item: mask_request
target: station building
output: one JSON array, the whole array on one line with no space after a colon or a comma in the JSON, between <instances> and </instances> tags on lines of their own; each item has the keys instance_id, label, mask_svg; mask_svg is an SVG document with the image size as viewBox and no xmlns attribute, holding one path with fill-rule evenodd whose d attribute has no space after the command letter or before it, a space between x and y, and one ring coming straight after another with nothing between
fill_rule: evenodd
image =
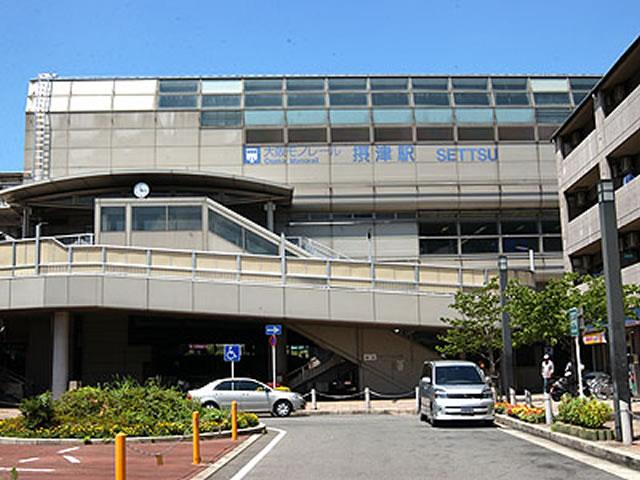
<instances>
[{"instance_id":1,"label":"station building","mask_svg":"<svg viewBox=\"0 0 640 480\"><path fill-rule=\"evenodd\" d=\"M563 271L556 157L550 136L599 80L592 76L298 76L135 78L65 78L44 74L29 83L26 107L24 172L2 175L0 226L5 239L0 246L0 302L4 371L30 392L52 387L57 395L73 380L91 383L126 374L142 379L155 375L197 382L229 373L219 353L222 343L242 343L244 352L237 373L267 380L269 369L264 323L284 324L277 364L280 381L304 391L314 384L319 390L348 393L368 385L384 392L405 392L415 385L423 360L437 356L433 348L455 291L479 286L495 274L498 255L507 255L511 275L538 285Z\"/></svg>"}]
</instances>

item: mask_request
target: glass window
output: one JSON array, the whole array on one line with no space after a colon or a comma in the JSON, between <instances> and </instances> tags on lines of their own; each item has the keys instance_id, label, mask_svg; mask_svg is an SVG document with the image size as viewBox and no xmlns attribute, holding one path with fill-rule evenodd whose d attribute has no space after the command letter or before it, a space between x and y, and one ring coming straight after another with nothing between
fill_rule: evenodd
<instances>
[{"instance_id":1,"label":"glass window","mask_svg":"<svg viewBox=\"0 0 640 480\"><path fill-rule=\"evenodd\" d=\"M542 232L544 233L551 234L558 233L558 235L561 231L561 227L560 222L559 220L544 220L544 218L541 222Z\"/></svg>"},{"instance_id":2,"label":"glass window","mask_svg":"<svg viewBox=\"0 0 640 480\"><path fill-rule=\"evenodd\" d=\"M325 101L324 98L324 94L288 94L287 99L287 103L289 107L296 106L323 106Z\"/></svg>"},{"instance_id":3,"label":"glass window","mask_svg":"<svg viewBox=\"0 0 640 480\"><path fill-rule=\"evenodd\" d=\"M241 95L202 95L202 108L215 107L240 107L241 101Z\"/></svg>"},{"instance_id":4,"label":"glass window","mask_svg":"<svg viewBox=\"0 0 640 480\"><path fill-rule=\"evenodd\" d=\"M454 89L461 90L466 90L464 89L473 90L487 90L487 78L452 78L452 84Z\"/></svg>"},{"instance_id":5,"label":"glass window","mask_svg":"<svg viewBox=\"0 0 640 480\"><path fill-rule=\"evenodd\" d=\"M287 90L292 91L305 91L324 90L324 79L319 78L317 79L286 79L286 86Z\"/></svg>"},{"instance_id":6,"label":"glass window","mask_svg":"<svg viewBox=\"0 0 640 480\"><path fill-rule=\"evenodd\" d=\"M193 231L202 229L202 209L198 206L168 206L168 230L173 231Z\"/></svg>"},{"instance_id":7,"label":"glass window","mask_svg":"<svg viewBox=\"0 0 640 480\"><path fill-rule=\"evenodd\" d=\"M374 128L374 141L379 142L413 142L413 135L412 130L409 126L408 128Z\"/></svg>"},{"instance_id":8,"label":"glass window","mask_svg":"<svg viewBox=\"0 0 640 480\"><path fill-rule=\"evenodd\" d=\"M450 106L450 101L448 93L436 92L430 92L428 93L414 93L414 101L416 105L443 106Z\"/></svg>"},{"instance_id":9,"label":"glass window","mask_svg":"<svg viewBox=\"0 0 640 480\"><path fill-rule=\"evenodd\" d=\"M278 106L282 106L282 95L278 94L269 94L265 95L245 95L245 107L261 107Z\"/></svg>"},{"instance_id":10,"label":"glass window","mask_svg":"<svg viewBox=\"0 0 640 480\"><path fill-rule=\"evenodd\" d=\"M498 233L497 228L497 222L494 220L489 220L485 221L461 221L461 235L471 235L475 236L484 235L495 235Z\"/></svg>"},{"instance_id":11,"label":"glass window","mask_svg":"<svg viewBox=\"0 0 640 480\"><path fill-rule=\"evenodd\" d=\"M325 143L327 142L327 132L325 128L290 128L288 131L288 143L316 143L320 142Z\"/></svg>"},{"instance_id":12,"label":"glass window","mask_svg":"<svg viewBox=\"0 0 640 480\"><path fill-rule=\"evenodd\" d=\"M310 125L327 124L327 114L326 110L289 110L287 113L287 121L289 125Z\"/></svg>"},{"instance_id":13,"label":"glass window","mask_svg":"<svg viewBox=\"0 0 640 480\"><path fill-rule=\"evenodd\" d=\"M330 110L329 114L331 123L336 125L343 124L367 124L370 122L369 111L367 110Z\"/></svg>"},{"instance_id":14,"label":"glass window","mask_svg":"<svg viewBox=\"0 0 640 480\"><path fill-rule=\"evenodd\" d=\"M412 81L413 89L416 90L420 89L431 90L448 90L448 78L413 78Z\"/></svg>"},{"instance_id":15,"label":"glass window","mask_svg":"<svg viewBox=\"0 0 640 480\"><path fill-rule=\"evenodd\" d=\"M591 90L596 84L600 80L597 78L570 78L570 84L573 89L587 90Z\"/></svg>"},{"instance_id":16,"label":"glass window","mask_svg":"<svg viewBox=\"0 0 640 480\"><path fill-rule=\"evenodd\" d=\"M512 141L523 141L521 140L531 141L535 140L535 127L526 127L498 127L498 136L499 140Z\"/></svg>"},{"instance_id":17,"label":"glass window","mask_svg":"<svg viewBox=\"0 0 640 480\"><path fill-rule=\"evenodd\" d=\"M574 89L573 94L573 99L575 104L577 105L581 103L587 95L588 95L589 91L575 91Z\"/></svg>"},{"instance_id":18,"label":"glass window","mask_svg":"<svg viewBox=\"0 0 640 480\"><path fill-rule=\"evenodd\" d=\"M505 108L496 108L495 110L497 123L501 124L508 123L527 123L531 124L535 122L534 109L513 108L509 109Z\"/></svg>"},{"instance_id":19,"label":"glass window","mask_svg":"<svg viewBox=\"0 0 640 480\"><path fill-rule=\"evenodd\" d=\"M332 142L370 142L370 135L369 128L331 128L331 138Z\"/></svg>"},{"instance_id":20,"label":"glass window","mask_svg":"<svg viewBox=\"0 0 640 480\"><path fill-rule=\"evenodd\" d=\"M194 93L198 91L198 80L160 80L159 85L159 93Z\"/></svg>"},{"instance_id":21,"label":"glass window","mask_svg":"<svg viewBox=\"0 0 640 480\"><path fill-rule=\"evenodd\" d=\"M453 109L415 109L415 113L416 123L421 124L440 124L445 123L449 124L453 122Z\"/></svg>"},{"instance_id":22,"label":"glass window","mask_svg":"<svg viewBox=\"0 0 640 480\"><path fill-rule=\"evenodd\" d=\"M408 79L404 78L371 78L370 81L371 90L403 90L407 89Z\"/></svg>"},{"instance_id":23,"label":"glass window","mask_svg":"<svg viewBox=\"0 0 640 480\"><path fill-rule=\"evenodd\" d=\"M284 125L285 121L284 110L258 110L256 111L244 111L244 117L245 125Z\"/></svg>"},{"instance_id":24,"label":"glass window","mask_svg":"<svg viewBox=\"0 0 640 480\"><path fill-rule=\"evenodd\" d=\"M201 113L201 126L216 127L240 127L242 124L242 112L238 111L208 111Z\"/></svg>"},{"instance_id":25,"label":"glass window","mask_svg":"<svg viewBox=\"0 0 640 480\"><path fill-rule=\"evenodd\" d=\"M483 128L475 127L458 127L458 141L494 141L494 131L492 127L481 127Z\"/></svg>"},{"instance_id":26,"label":"glass window","mask_svg":"<svg viewBox=\"0 0 640 480\"><path fill-rule=\"evenodd\" d=\"M492 85L494 90L527 90L527 78L492 78Z\"/></svg>"},{"instance_id":27,"label":"glass window","mask_svg":"<svg viewBox=\"0 0 640 480\"><path fill-rule=\"evenodd\" d=\"M438 254L457 254L458 250L457 239L452 238L450 239L420 239L419 243L420 253L421 255Z\"/></svg>"},{"instance_id":28,"label":"glass window","mask_svg":"<svg viewBox=\"0 0 640 480\"><path fill-rule=\"evenodd\" d=\"M245 79L245 91L249 92L258 91L270 91L281 90L282 86L282 79Z\"/></svg>"},{"instance_id":29,"label":"glass window","mask_svg":"<svg viewBox=\"0 0 640 480\"><path fill-rule=\"evenodd\" d=\"M527 93L501 93L495 92L495 101L496 105L529 105L529 99Z\"/></svg>"},{"instance_id":30,"label":"glass window","mask_svg":"<svg viewBox=\"0 0 640 480\"><path fill-rule=\"evenodd\" d=\"M217 391L230 391L234 390L234 382L230 381L223 381L215 387L216 392Z\"/></svg>"},{"instance_id":31,"label":"glass window","mask_svg":"<svg viewBox=\"0 0 640 480\"><path fill-rule=\"evenodd\" d=\"M457 226L455 222L419 222L419 236L457 236Z\"/></svg>"},{"instance_id":32,"label":"glass window","mask_svg":"<svg viewBox=\"0 0 640 480\"><path fill-rule=\"evenodd\" d=\"M374 123L401 124L413 124L413 119L412 110L408 109L373 109L373 117Z\"/></svg>"},{"instance_id":33,"label":"glass window","mask_svg":"<svg viewBox=\"0 0 640 480\"><path fill-rule=\"evenodd\" d=\"M372 104L380 106L391 105L409 105L409 100L408 95L404 93L372 93Z\"/></svg>"},{"instance_id":34,"label":"glass window","mask_svg":"<svg viewBox=\"0 0 640 480\"><path fill-rule=\"evenodd\" d=\"M456 105L477 105L481 106L490 104L488 94L484 93L454 93L454 97Z\"/></svg>"},{"instance_id":35,"label":"glass window","mask_svg":"<svg viewBox=\"0 0 640 480\"><path fill-rule=\"evenodd\" d=\"M202 80L202 93L205 94L213 93L218 94L238 94L242 93L242 80Z\"/></svg>"},{"instance_id":36,"label":"glass window","mask_svg":"<svg viewBox=\"0 0 640 480\"><path fill-rule=\"evenodd\" d=\"M435 368L435 375L434 384L441 385L474 385L483 384L484 382L476 366L455 366L439 366Z\"/></svg>"},{"instance_id":37,"label":"glass window","mask_svg":"<svg viewBox=\"0 0 640 480\"><path fill-rule=\"evenodd\" d=\"M538 126L537 131L538 129L538 139L541 140L550 140L553 134L557 128L557 126Z\"/></svg>"},{"instance_id":38,"label":"glass window","mask_svg":"<svg viewBox=\"0 0 640 480\"><path fill-rule=\"evenodd\" d=\"M537 222L533 221L508 221L502 220L502 234L534 234L538 233L538 227Z\"/></svg>"},{"instance_id":39,"label":"glass window","mask_svg":"<svg viewBox=\"0 0 640 480\"><path fill-rule=\"evenodd\" d=\"M534 93L534 98L537 105L545 105L562 104L560 105L570 104L569 95L568 93Z\"/></svg>"},{"instance_id":40,"label":"glass window","mask_svg":"<svg viewBox=\"0 0 640 480\"><path fill-rule=\"evenodd\" d=\"M197 108L197 96L193 95L163 95L159 97L159 101L158 108Z\"/></svg>"},{"instance_id":41,"label":"glass window","mask_svg":"<svg viewBox=\"0 0 640 480\"><path fill-rule=\"evenodd\" d=\"M240 381L236 381L236 389L239 391L264 391L265 387L257 382L251 381L244 380Z\"/></svg>"},{"instance_id":42,"label":"glass window","mask_svg":"<svg viewBox=\"0 0 640 480\"><path fill-rule=\"evenodd\" d=\"M166 207L161 206L157 207L132 207L133 219L133 231L162 231L166 230Z\"/></svg>"},{"instance_id":43,"label":"glass window","mask_svg":"<svg viewBox=\"0 0 640 480\"><path fill-rule=\"evenodd\" d=\"M329 81L329 90L365 90L367 87L365 78L330 78Z\"/></svg>"},{"instance_id":44,"label":"glass window","mask_svg":"<svg viewBox=\"0 0 640 480\"><path fill-rule=\"evenodd\" d=\"M544 251L549 252L562 252L562 241L561 237L543 237L543 247Z\"/></svg>"},{"instance_id":45,"label":"glass window","mask_svg":"<svg viewBox=\"0 0 640 480\"><path fill-rule=\"evenodd\" d=\"M273 255L277 255L279 249L277 245L250 231L246 229L245 234L246 246L246 250L250 253L256 254Z\"/></svg>"},{"instance_id":46,"label":"glass window","mask_svg":"<svg viewBox=\"0 0 640 480\"><path fill-rule=\"evenodd\" d=\"M538 123L546 123L561 124L567 118L571 111L570 109L536 109L536 119Z\"/></svg>"},{"instance_id":47,"label":"glass window","mask_svg":"<svg viewBox=\"0 0 640 480\"><path fill-rule=\"evenodd\" d=\"M466 109L462 108L460 109L456 109L456 118L458 123L493 123L493 111L490 109Z\"/></svg>"},{"instance_id":48,"label":"glass window","mask_svg":"<svg viewBox=\"0 0 640 480\"><path fill-rule=\"evenodd\" d=\"M540 78L536 79L531 79L531 87L534 92L567 92L569 89L567 79L555 79Z\"/></svg>"},{"instance_id":49,"label":"glass window","mask_svg":"<svg viewBox=\"0 0 640 480\"><path fill-rule=\"evenodd\" d=\"M242 247L242 228L237 224L219 214L212 210L209 210L209 230L213 233L220 236L227 241L239 247Z\"/></svg>"},{"instance_id":50,"label":"glass window","mask_svg":"<svg viewBox=\"0 0 640 480\"><path fill-rule=\"evenodd\" d=\"M101 207L101 232L119 232L125 230L125 207Z\"/></svg>"},{"instance_id":51,"label":"glass window","mask_svg":"<svg viewBox=\"0 0 640 480\"><path fill-rule=\"evenodd\" d=\"M454 137L453 136L453 128L447 127L432 127L428 128L424 127L420 127L416 129L416 133L417 141L452 141Z\"/></svg>"},{"instance_id":52,"label":"glass window","mask_svg":"<svg viewBox=\"0 0 640 480\"><path fill-rule=\"evenodd\" d=\"M539 249L539 237L522 237L518 238L502 238L503 252L509 253L522 252L526 252L529 250L533 250L537 252Z\"/></svg>"},{"instance_id":53,"label":"glass window","mask_svg":"<svg viewBox=\"0 0 640 480\"><path fill-rule=\"evenodd\" d=\"M367 94L353 93L355 94L330 94L330 104L333 106L366 106L368 103Z\"/></svg>"},{"instance_id":54,"label":"glass window","mask_svg":"<svg viewBox=\"0 0 640 480\"><path fill-rule=\"evenodd\" d=\"M486 237L488 238L475 238L463 239L461 240L462 248L462 254L491 253L498 253L499 247L498 238Z\"/></svg>"},{"instance_id":55,"label":"glass window","mask_svg":"<svg viewBox=\"0 0 640 480\"><path fill-rule=\"evenodd\" d=\"M261 144L265 143L270 144L276 144L284 142L284 130L280 129L247 129L245 133L246 143Z\"/></svg>"}]
</instances>

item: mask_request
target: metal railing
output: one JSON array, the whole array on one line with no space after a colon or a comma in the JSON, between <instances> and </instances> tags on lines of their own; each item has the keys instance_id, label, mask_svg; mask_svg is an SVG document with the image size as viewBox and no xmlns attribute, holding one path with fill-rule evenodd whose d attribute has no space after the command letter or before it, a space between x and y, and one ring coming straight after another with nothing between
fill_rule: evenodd
<instances>
[{"instance_id":1,"label":"metal railing","mask_svg":"<svg viewBox=\"0 0 640 480\"><path fill-rule=\"evenodd\" d=\"M349 257L326 245L320 242L304 236L294 236L292 237L286 237L287 240L303 249L311 254L311 255L327 259L342 259L349 260Z\"/></svg>"}]
</instances>

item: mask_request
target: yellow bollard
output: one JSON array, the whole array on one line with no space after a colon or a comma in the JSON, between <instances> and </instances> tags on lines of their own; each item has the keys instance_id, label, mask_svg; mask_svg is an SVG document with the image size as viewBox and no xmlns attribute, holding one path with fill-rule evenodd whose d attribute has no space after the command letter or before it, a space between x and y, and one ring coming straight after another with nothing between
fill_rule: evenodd
<instances>
[{"instance_id":1,"label":"yellow bollard","mask_svg":"<svg viewBox=\"0 0 640 480\"><path fill-rule=\"evenodd\" d=\"M126 480L126 435L123 433L118 433L115 438L115 480Z\"/></svg>"},{"instance_id":2,"label":"yellow bollard","mask_svg":"<svg viewBox=\"0 0 640 480\"><path fill-rule=\"evenodd\" d=\"M193 464L197 465L201 463L200 450L200 441L199 418L199 412L194 411L192 415L193 434L193 438L192 442L193 446Z\"/></svg>"},{"instance_id":3,"label":"yellow bollard","mask_svg":"<svg viewBox=\"0 0 640 480\"><path fill-rule=\"evenodd\" d=\"M238 431L237 418L237 401L232 401L231 410L231 422L232 436L231 434L232 441L237 441L238 434L237 429Z\"/></svg>"}]
</instances>

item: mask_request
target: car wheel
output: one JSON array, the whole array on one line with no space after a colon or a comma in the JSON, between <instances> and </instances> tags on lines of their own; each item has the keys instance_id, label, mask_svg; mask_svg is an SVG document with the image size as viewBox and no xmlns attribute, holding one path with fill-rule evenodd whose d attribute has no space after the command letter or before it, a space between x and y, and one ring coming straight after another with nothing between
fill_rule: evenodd
<instances>
[{"instance_id":1,"label":"car wheel","mask_svg":"<svg viewBox=\"0 0 640 480\"><path fill-rule=\"evenodd\" d=\"M419 416L420 422L428 422L428 418L424 413L420 412Z\"/></svg>"},{"instance_id":2,"label":"car wheel","mask_svg":"<svg viewBox=\"0 0 640 480\"><path fill-rule=\"evenodd\" d=\"M286 417L290 415L293 410L291 403L285 400L281 400L276 402L273 408L273 412L276 416L281 417Z\"/></svg>"},{"instance_id":3,"label":"car wheel","mask_svg":"<svg viewBox=\"0 0 640 480\"><path fill-rule=\"evenodd\" d=\"M203 404L204 409L205 408L210 409L219 409L219 405L215 402L211 401L208 401Z\"/></svg>"}]
</instances>

